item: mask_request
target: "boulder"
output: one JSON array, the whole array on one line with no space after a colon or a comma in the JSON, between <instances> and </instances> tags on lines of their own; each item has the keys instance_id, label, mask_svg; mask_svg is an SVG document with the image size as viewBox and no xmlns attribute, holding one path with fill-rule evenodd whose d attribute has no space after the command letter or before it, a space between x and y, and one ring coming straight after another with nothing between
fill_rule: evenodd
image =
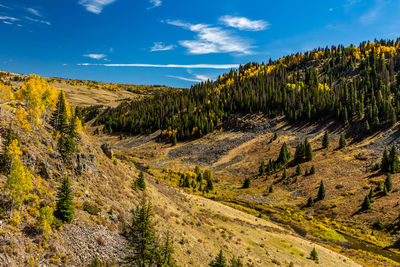
<instances>
[{"instance_id":1,"label":"boulder","mask_svg":"<svg viewBox=\"0 0 400 267\"><path fill-rule=\"evenodd\" d=\"M101 145L101 148L104 153L108 158L112 159L113 155L113 153L111 147L108 143L105 143Z\"/></svg>"}]
</instances>

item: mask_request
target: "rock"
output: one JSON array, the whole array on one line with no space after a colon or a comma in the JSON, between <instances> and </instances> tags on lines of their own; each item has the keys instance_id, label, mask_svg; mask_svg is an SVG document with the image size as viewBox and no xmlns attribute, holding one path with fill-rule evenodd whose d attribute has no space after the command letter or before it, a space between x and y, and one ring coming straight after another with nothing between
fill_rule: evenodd
<instances>
[{"instance_id":1,"label":"rock","mask_svg":"<svg viewBox=\"0 0 400 267\"><path fill-rule=\"evenodd\" d=\"M105 143L101 145L101 148L104 153L108 158L112 159L113 155L113 153L111 147L108 143Z\"/></svg>"},{"instance_id":2,"label":"rock","mask_svg":"<svg viewBox=\"0 0 400 267\"><path fill-rule=\"evenodd\" d=\"M40 174L42 178L47 179L51 178L50 177L50 167L48 163L46 161L42 160L41 160L39 164L39 174Z\"/></svg>"}]
</instances>

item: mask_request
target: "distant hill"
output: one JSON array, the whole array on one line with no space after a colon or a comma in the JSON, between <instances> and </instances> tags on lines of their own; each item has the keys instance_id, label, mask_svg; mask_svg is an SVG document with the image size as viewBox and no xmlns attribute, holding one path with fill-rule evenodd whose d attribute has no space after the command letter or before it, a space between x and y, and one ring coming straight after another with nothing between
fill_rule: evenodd
<instances>
[{"instance_id":1,"label":"distant hill","mask_svg":"<svg viewBox=\"0 0 400 267\"><path fill-rule=\"evenodd\" d=\"M333 120L338 123L347 124L356 129L359 134L367 134L394 124L397 120L400 109L400 82L397 77L400 70L400 41L382 41L364 42L357 47L352 45L347 47L342 45L315 49L309 52L293 54L268 63L250 63L223 75L213 82L205 82L195 85L188 90L157 95L153 98L129 102L108 110L99 117L96 123L105 125L105 132L121 132L127 135L133 135L153 132L159 129L163 130L163 138L172 142L175 137L179 140L202 136L217 129L230 115L238 113L242 114L262 112L272 118L283 115L288 121L299 121L318 122L324 120Z\"/></svg>"}]
</instances>

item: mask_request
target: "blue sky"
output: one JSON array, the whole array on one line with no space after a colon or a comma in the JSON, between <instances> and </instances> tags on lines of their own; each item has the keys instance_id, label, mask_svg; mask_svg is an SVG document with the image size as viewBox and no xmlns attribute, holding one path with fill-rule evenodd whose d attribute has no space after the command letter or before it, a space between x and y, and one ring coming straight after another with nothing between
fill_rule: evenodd
<instances>
[{"instance_id":1,"label":"blue sky","mask_svg":"<svg viewBox=\"0 0 400 267\"><path fill-rule=\"evenodd\" d=\"M0 70L27 74L35 73L48 77L60 77L113 82L143 84L161 84L185 88L204 79L214 79L231 68L252 61L262 62L321 46L342 44L346 45L376 38L393 39L400 38L400 1L381 0L283 1L253 0L92 0L0 0Z\"/></svg>"}]
</instances>

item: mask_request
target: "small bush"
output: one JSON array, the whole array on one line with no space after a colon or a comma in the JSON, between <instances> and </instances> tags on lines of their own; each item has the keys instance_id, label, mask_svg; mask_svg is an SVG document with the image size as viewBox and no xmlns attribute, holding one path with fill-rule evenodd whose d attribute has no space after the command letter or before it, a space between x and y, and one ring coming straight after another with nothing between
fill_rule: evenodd
<instances>
[{"instance_id":1,"label":"small bush","mask_svg":"<svg viewBox=\"0 0 400 267\"><path fill-rule=\"evenodd\" d=\"M83 210L87 212L92 215L98 215L99 211L100 213L100 209L96 204L92 204L87 201L86 200L83 204Z\"/></svg>"}]
</instances>

